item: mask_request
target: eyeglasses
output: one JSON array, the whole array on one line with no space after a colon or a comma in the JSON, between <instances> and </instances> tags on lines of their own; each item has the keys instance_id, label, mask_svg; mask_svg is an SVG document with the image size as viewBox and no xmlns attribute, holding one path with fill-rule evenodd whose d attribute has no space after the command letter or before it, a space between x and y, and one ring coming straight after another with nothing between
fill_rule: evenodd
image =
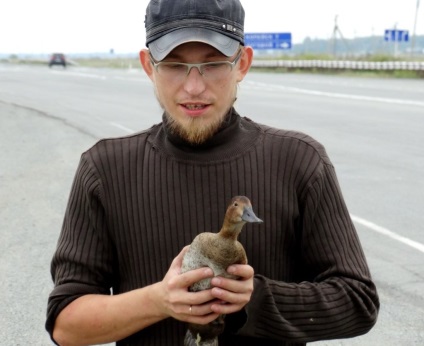
<instances>
[{"instance_id":1,"label":"eyeglasses","mask_svg":"<svg viewBox=\"0 0 424 346\"><path fill-rule=\"evenodd\" d=\"M240 48L239 52L233 61L218 61L192 64L188 63L172 62L165 61L157 62L150 56L151 62L158 74L169 80L178 81L184 80L189 74L192 68L197 68L200 74L207 80L218 80L226 78L230 73L241 57L242 51Z\"/></svg>"}]
</instances>

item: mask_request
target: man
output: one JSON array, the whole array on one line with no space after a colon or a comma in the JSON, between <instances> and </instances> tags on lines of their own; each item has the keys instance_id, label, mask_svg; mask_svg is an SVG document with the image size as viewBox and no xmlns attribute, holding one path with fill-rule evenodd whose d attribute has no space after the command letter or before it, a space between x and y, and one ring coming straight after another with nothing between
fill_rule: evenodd
<instances>
[{"instance_id":1,"label":"man","mask_svg":"<svg viewBox=\"0 0 424 346\"><path fill-rule=\"evenodd\" d=\"M307 135L268 127L239 116L233 107L237 95L237 87L249 70L253 55L252 48L244 46L244 11L238 0L151 0L146 13L147 50L140 51L141 64L153 83L157 98L164 111L163 122L143 132L122 138L102 140L82 155L70 196L62 231L52 263L52 271L55 287L49 298L46 327L56 342L63 345L97 344L118 341L117 345L182 345L188 322L198 324L208 323L226 313L226 329L219 339L219 345L302 345L309 341L350 337L366 333L376 322L379 302L361 246L342 197L333 167L323 147ZM227 270L241 279L212 278L213 289L194 293L187 290L195 282L213 275L208 267L180 274L185 247L199 232L219 230L228 201L235 195L249 196L258 216L265 221L261 226L247 225L239 238L246 250L250 265L234 265Z\"/></svg>"}]
</instances>

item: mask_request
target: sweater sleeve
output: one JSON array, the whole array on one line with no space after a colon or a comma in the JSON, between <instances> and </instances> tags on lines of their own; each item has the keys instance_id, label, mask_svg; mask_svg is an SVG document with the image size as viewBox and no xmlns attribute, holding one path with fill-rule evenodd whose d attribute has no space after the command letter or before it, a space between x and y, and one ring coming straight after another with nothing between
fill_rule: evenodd
<instances>
[{"instance_id":1,"label":"sweater sleeve","mask_svg":"<svg viewBox=\"0 0 424 346\"><path fill-rule=\"evenodd\" d=\"M110 288L112 284L112 273L114 260L112 244L108 236L105 219L105 212L101 201L100 184L98 177L88 155L84 154L81 159L72 187L57 248L51 263L51 273L55 286L48 299L46 329L52 335L55 321L59 313L70 303L77 298L87 294L110 294Z\"/></svg>"},{"instance_id":2,"label":"sweater sleeve","mask_svg":"<svg viewBox=\"0 0 424 346\"><path fill-rule=\"evenodd\" d=\"M295 283L272 280L260 275L255 275L254 291L250 302L246 307L247 321L238 331L239 335L251 336L295 342L310 342L320 340L352 337L368 332L376 322L379 306L377 291L371 279L369 270L357 234L342 197L333 166L324 163L319 177L311 183L302 199L302 219L298 230L301 243L299 247L301 264L307 274L305 281Z\"/></svg>"}]
</instances>

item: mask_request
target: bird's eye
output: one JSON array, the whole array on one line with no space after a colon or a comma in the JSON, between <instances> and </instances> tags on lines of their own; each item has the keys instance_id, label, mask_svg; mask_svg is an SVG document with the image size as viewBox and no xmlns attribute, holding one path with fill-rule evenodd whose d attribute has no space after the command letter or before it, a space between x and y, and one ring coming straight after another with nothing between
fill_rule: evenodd
<instances>
[{"instance_id":1,"label":"bird's eye","mask_svg":"<svg viewBox=\"0 0 424 346\"><path fill-rule=\"evenodd\" d=\"M237 207L238 205L237 201L236 203L235 201L234 206Z\"/></svg>"}]
</instances>

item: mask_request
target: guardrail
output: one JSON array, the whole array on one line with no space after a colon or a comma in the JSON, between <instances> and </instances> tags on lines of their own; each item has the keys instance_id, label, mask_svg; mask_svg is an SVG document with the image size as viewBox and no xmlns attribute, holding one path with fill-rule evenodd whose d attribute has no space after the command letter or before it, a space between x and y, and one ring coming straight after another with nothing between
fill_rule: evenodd
<instances>
[{"instance_id":1,"label":"guardrail","mask_svg":"<svg viewBox=\"0 0 424 346\"><path fill-rule=\"evenodd\" d=\"M424 71L424 61L414 61L410 62L400 61L373 62L367 61L342 61L320 60L254 60L252 66L252 67L267 68L276 68L299 69L334 69L357 70L387 70L385 71L396 70Z\"/></svg>"}]
</instances>

